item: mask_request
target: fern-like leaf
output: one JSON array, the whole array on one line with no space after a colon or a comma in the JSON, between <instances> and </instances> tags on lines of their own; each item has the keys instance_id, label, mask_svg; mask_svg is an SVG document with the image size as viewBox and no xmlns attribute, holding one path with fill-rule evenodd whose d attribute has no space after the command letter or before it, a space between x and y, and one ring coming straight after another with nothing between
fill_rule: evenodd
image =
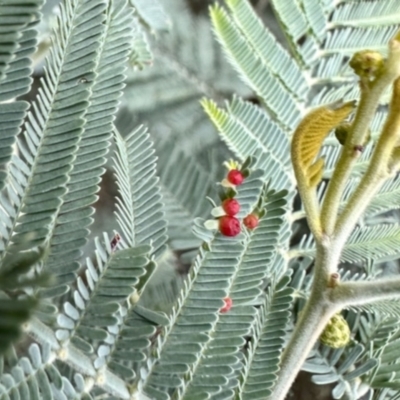
<instances>
[{"instance_id":1,"label":"fern-like leaf","mask_svg":"<svg viewBox=\"0 0 400 400\"><path fill-rule=\"evenodd\" d=\"M10 257L7 265L4 265L0 271L0 295L1 299L0 306L0 320L2 321L0 325L0 355L9 348L10 344L18 340L22 332L22 325L27 322L33 311L38 305L37 299L30 297L18 297L18 292L35 285L39 286L46 283L48 277L43 274L31 277L34 265L43 257L43 248L38 251L34 251L18 252Z\"/></svg>"},{"instance_id":2,"label":"fern-like leaf","mask_svg":"<svg viewBox=\"0 0 400 400\"><path fill-rule=\"evenodd\" d=\"M65 284L74 280L75 273L79 266L78 260L81 254L81 249L86 242L89 231L88 228L94 220L90 217L94 210L91 206L97 199L96 193L99 189L100 177L104 171L102 167L105 163L112 133L114 116L119 103L118 99L122 94L124 75L132 38L131 27L133 20L132 14L125 0L111 0L107 10L100 42L92 73L92 78L82 77L82 84L90 87L89 105L85 111L84 131L80 140L67 186L67 193L61 196L63 202L56 216L57 220L50 225L49 240L50 253L45 260L45 269L51 271L57 276L56 285L60 285L59 295L67 290ZM57 290L52 288L52 294Z\"/></svg>"},{"instance_id":3,"label":"fern-like leaf","mask_svg":"<svg viewBox=\"0 0 400 400\"><path fill-rule=\"evenodd\" d=\"M174 249L183 250L196 248L200 245L200 241L193 233L191 229L191 222L196 218L206 218L209 214L211 210L211 204L199 200L208 197L216 201L218 197L215 187L215 181L210 173L192 157L188 156L173 148L173 144L166 143L158 148L159 157L157 165L168 224L168 234L170 246ZM190 185L182 183L190 181ZM176 171L182 171L178 175Z\"/></svg>"},{"instance_id":4,"label":"fern-like leaf","mask_svg":"<svg viewBox=\"0 0 400 400\"><path fill-rule=\"evenodd\" d=\"M146 128L141 126L124 139L116 131L115 138L118 150L115 161L115 167L120 196L117 200L117 219L125 239L131 248L140 244L152 244L156 258L165 250L166 237L166 228L159 184L159 179L156 175L156 159L152 142Z\"/></svg>"},{"instance_id":5,"label":"fern-like leaf","mask_svg":"<svg viewBox=\"0 0 400 400\"><path fill-rule=\"evenodd\" d=\"M146 360L149 355L151 344L157 337L162 327L168 324L168 320L164 315L151 311L131 301L127 308L123 307L116 315L118 323L108 327L108 336L106 340L98 349L98 357L95 361L95 367L100 370L105 366L126 382L132 382L136 377L135 371L139 369L138 367Z\"/></svg>"},{"instance_id":6,"label":"fern-like leaf","mask_svg":"<svg viewBox=\"0 0 400 400\"><path fill-rule=\"evenodd\" d=\"M399 330L397 318L393 316L381 315L378 313L368 313L361 316L357 331L357 335L359 335L360 341L369 347L372 342L377 349L382 348L388 344L393 336Z\"/></svg>"},{"instance_id":7,"label":"fern-like leaf","mask_svg":"<svg viewBox=\"0 0 400 400\"><path fill-rule=\"evenodd\" d=\"M217 5L211 7L211 17L217 37L221 43L235 69L239 72L244 80L256 93L260 97L271 114L272 118L276 119L278 124L289 130L294 128L299 121L301 114L300 108L296 101L281 82L270 72L268 67L258 54L253 52L251 46L224 9Z\"/></svg>"},{"instance_id":8,"label":"fern-like leaf","mask_svg":"<svg viewBox=\"0 0 400 400\"><path fill-rule=\"evenodd\" d=\"M398 24L400 17L400 6L396 2L374 1L376 2L361 1L356 3L341 3L334 11L332 15L332 23L334 27L359 26L357 27L370 26L389 25Z\"/></svg>"},{"instance_id":9,"label":"fern-like leaf","mask_svg":"<svg viewBox=\"0 0 400 400\"><path fill-rule=\"evenodd\" d=\"M377 225L369 227L356 228L345 245L341 259L350 262L354 263L370 259L377 261L384 259L394 259L398 257L399 253L398 245L399 241L400 230L397 224L392 225L388 224L386 225Z\"/></svg>"},{"instance_id":10,"label":"fern-like leaf","mask_svg":"<svg viewBox=\"0 0 400 400\"><path fill-rule=\"evenodd\" d=\"M58 20L59 26L54 36L55 47L51 50L47 65L45 76L41 81L42 87L33 106L34 113L29 114L23 141L18 141L18 148L25 160L15 157L10 169L10 182L6 187L11 203L11 210L7 210L12 223L7 228L8 233L3 238L4 247L3 258L16 246L23 243L27 248L44 242L49 232L49 227L62 202L61 198L67 191L65 186L83 129L84 123L83 116L87 107L90 93L90 85L85 84L94 78L93 69L96 64L97 51L100 45L99 41L104 30L105 4L102 0L77 2L77 0L66 0L61 7L61 13ZM88 25L91 35L87 31Z\"/></svg>"},{"instance_id":11,"label":"fern-like leaf","mask_svg":"<svg viewBox=\"0 0 400 400\"><path fill-rule=\"evenodd\" d=\"M364 214L369 217L392 210L398 209L400 206L400 175L396 175L393 179L387 181L373 198L369 204Z\"/></svg>"},{"instance_id":12,"label":"fern-like leaf","mask_svg":"<svg viewBox=\"0 0 400 400\"><path fill-rule=\"evenodd\" d=\"M126 104L132 114L137 118L135 125L140 121L146 121L152 136L158 138L155 143L165 141L165 128L169 133L169 139L176 143L177 150L181 150L192 156L208 145L216 144L218 138L209 121L202 111L199 102L202 96L221 99L236 93L247 97L252 92L242 83L226 60L214 38L209 19L203 14L194 15L188 8L185 0L162 0L162 5L170 16L173 23L172 29L158 40L153 40L149 37L151 48L154 58L153 68L146 68L142 71L128 74L128 86L125 91ZM142 4L148 4L147 0Z\"/></svg>"},{"instance_id":13,"label":"fern-like leaf","mask_svg":"<svg viewBox=\"0 0 400 400\"><path fill-rule=\"evenodd\" d=\"M57 339L62 342L71 341L77 348L86 353L93 353L92 341L105 340L107 336L105 328L117 324L117 319L114 315L119 309L119 304L123 304L135 291L135 286L140 293L141 280L146 276L146 272L152 272L156 266L149 261L148 254L151 248L147 245L115 251L111 247L111 242L105 234L105 242L103 246L96 240L96 266L91 260L87 258L87 268L85 272L86 285L82 279L78 277L77 288L73 293L74 305L68 302L63 304L64 312L58 315L57 321L60 328L56 331Z\"/></svg>"},{"instance_id":14,"label":"fern-like leaf","mask_svg":"<svg viewBox=\"0 0 400 400\"><path fill-rule=\"evenodd\" d=\"M180 298L170 317L170 323L166 328L157 347L157 357L149 362L149 369L143 383L143 390L148 396L160 399L167 398L166 392L176 390L184 386L183 376L198 364L202 350L211 339L212 332L219 318L219 310L224 304L223 299L227 294L230 279L234 275L244 250L243 233L235 238L228 238L219 233L213 235L197 222L196 231L204 231L203 236L212 240L206 245L210 250L200 249L200 253L193 266ZM254 170L246 179L244 183L238 187L238 200L242 206L240 219L252 210L257 203L262 187L260 170Z\"/></svg>"},{"instance_id":15,"label":"fern-like leaf","mask_svg":"<svg viewBox=\"0 0 400 400\"><path fill-rule=\"evenodd\" d=\"M381 354L380 359L380 365L376 372L370 385L374 388L389 388L394 389L398 391L400 390L400 383L399 362L398 364L400 349L400 340L397 334L397 338L392 338L392 341L386 346Z\"/></svg>"},{"instance_id":16,"label":"fern-like leaf","mask_svg":"<svg viewBox=\"0 0 400 400\"><path fill-rule=\"evenodd\" d=\"M35 50L37 31L33 28L39 17L38 11L44 0L37 0L29 3L23 1L7 2L0 3L0 23L1 29L0 40L0 129L2 133L0 141L0 166L3 167L10 159L14 142L27 111L29 105L23 101L9 101L18 96L28 92L32 80L29 76L31 72L31 62L30 57ZM0 170L0 191L3 187L7 172Z\"/></svg>"},{"instance_id":17,"label":"fern-like leaf","mask_svg":"<svg viewBox=\"0 0 400 400\"><path fill-rule=\"evenodd\" d=\"M293 178L290 162L289 151L289 142L286 136L279 126L272 122L264 112L259 108L236 97L228 106L227 111L220 109L212 100L203 100L202 105L220 133L222 138L240 159L243 160L250 154L255 156L257 160L257 167L261 168L266 171L266 179L270 180L271 186L277 189L286 189L292 186Z\"/></svg>"},{"instance_id":18,"label":"fern-like leaf","mask_svg":"<svg viewBox=\"0 0 400 400\"><path fill-rule=\"evenodd\" d=\"M326 27L328 20L324 10L323 6L320 1L307 0L303 0L303 5L304 13L309 25L312 37L314 38L316 42L322 44L325 37L326 31Z\"/></svg>"},{"instance_id":19,"label":"fern-like leaf","mask_svg":"<svg viewBox=\"0 0 400 400\"><path fill-rule=\"evenodd\" d=\"M130 65L140 70L153 63L153 56L150 49L149 45L148 40L138 20L135 18L133 26L133 43L132 47L133 49L131 54L129 60Z\"/></svg>"},{"instance_id":20,"label":"fern-like leaf","mask_svg":"<svg viewBox=\"0 0 400 400\"><path fill-rule=\"evenodd\" d=\"M390 317L394 318L400 316L400 307L399 302L395 299L388 299L390 300L379 301L368 304L346 307L349 309L359 313L364 312L371 314L378 314L382 316Z\"/></svg>"},{"instance_id":21,"label":"fern-like leaf","mask_svg":"<svg viewBox=\"0 0 400 400\"><path fill-rule=\"evenodd\" d=\"M232 308L226 313L220 315L210 334L209 342L202 347L201 356L194 368L190 372L190 378L185 380L184 387L179 389L179 398L185 399L202 398L222 392L228 398L233 396L235 390L239 384L238 375L238 367L241 363L241 350L243 346L242 338L249 335L257 312L254 305L262 303L262 296L261 285L265 278L275 273L272 262L284 213L285 199L286 192L275 193L265 190L261 198L261 210L266 214L260 219L258 227L245 239L244 251L226 289L227 295L232 301ZM229 355L225 353L229 341Z\"/></svg>"},{"instance_id":22,"label":"fern-like leaf","mask_svg":"<svg viewBox=\"0 0 400 400\"><path fill-rule=\"evenodd\" d=\"M8 74L7 82L10 89L12 82L16 83L16 77L10 78L11 75L16 72L17 60L20 62L18 67L25 67L27 60L29 66L29 62L26 55L21 55L21 51L24 47L28 49L28 55L34 51L35 42L35 33L26 29L31 25L37 23L39 17L38 12L43 3L43 0L33 0L30 2L16 0L18 1L3 1L0 7L0 24L1 28L0 49L0 101L9 99L21 93L14 94L7 97L3 97L7 91L5 90L4 81ZM19 71L19 78L24 78L30 82L31 80L28 76L29 72ZM25 42L29 39L31 40L28 46ZM28 84L22 93L27 92ZM23 60L21 66L21 59Z\"/></svg>"},{"instance_id":23,"label":"fern-like leaf","mask_svg":"<svg viewBox=\"0 0 400 400\"><path fill-rule=\"evenodd\" d=\"M283 31L291 44L291 47L296 48L296 44L299 39L304 35L305 35L308 29L308 25L304 14L300 6L297 2L292 3L284 2L277 0L272 0L271 3L276 14L278 20L281 24L283 28Z\"/></svg>"},{"instance_id":24,"label":"fern-like leaf","mask_svg":"<svg viewBox=\"0 0 400 400\"><path fill-rule=\"evenodd\" d=\"M156 31L160 31L167 30L171 28L171 22L167 14L158 0L130 0L132 5L134 6L138 15L145 24L152 30Z\"/></svg>"},{"instance_id":25,"label":"fern-like leaf","mask_svg":"<svg viewBox=\"0 0 400 400\"><path fill-rule=\"evenodd\" d=\"M88 393L88 388L84 376L76 372L73 377L73 381L68 380L66 377L62 376L62 386L52 386L52 391L54 395L54 398L66 399L83 400L94 400L94 397Z\"/></svg>"},{"instance_id":26,"label":"fern-like leaf","mask_svg":"<svg viewBox=\"0 0 400 400\"><path fill-rule=\"evenodd\" d=\"M382 399L381 395L386 393L387 399L392 398L389 393L393 395L392 388L399 394L400 384L399 364L398 361L400 349L398 318L377 314L368 314L361 317L358 329L358 334L363 343L369 346L370 354L375 358L379 360L379 364L362 379L375 391L374 399L378 398Z\"/></svg>"},{"instance_id":27,"label":"fern-like leaf","mask_svg":"<svg viewBox=\"0 0 400 400\"><path fill-rule=\"evenodd\" d=\"M276 39L264 25L262 21L257 16L250 4L247 0L225 0L231 11L233 19L255 51L276 77L283 83L285 87L292 95L300 100L303 100L308 91L308 87L306 79L299 66L295 61L287 52L276 40Z\"/></svg>"},{"instance_id":28,"label":"fern-like leaf","mask_svg":"<svg viewBox=\"0 0 400 400\"><path fill-rule=\"evenodd\" d=\"M333 383L337 383L331 392L334 399L341 399L345 393L349 394L349 383L353 381L361 376L365 375L378 365L378 360L374 358L366 357L364 346L360 344L356 344L348 348L344 347L334 350L320 345L317 349L312 352L310 356L304 364L302 369L313 374L312 381L317 384L322 385Z\"/></svg>"},{"instance_id":29,"label":"fern-like leaf","mask_svg":"<svg viewBox=\"0 0 400 400\"><path fill-rule=\"evenodd\" d=\"M398 245L400 230L398 224L379 224L372 226L358 227L353 231L345 245L341 257L341 262L357 263L369 260L373 260L379 262L396 259L399 253ZM307 256L313 257L315 253L315 241L311 235L303 238L298 248L290 251L292 257Z\"/></svg>"},{"instance_id":30,"label":"fern-like leaf","mask_svg":"<svg viewBox=\"0 0 400 400\"><path fill-rule=\"evenodd\" d=\"M388 42L398 29L400 18L398 11L398 7L394 2L375 1L343 2L336 5L328 0L325 8L323 7L328 18L323 21L325 26L321 30L320 40L310 45L310 41L305 41L304 45L293 44L298 52L308 54L304 61L312 68L313 84L318 93L313 96L312 105L321 105L341 100L352 100L359 97L359 88L355 83L357 77L348 65L348 57L358 51L369 49L386 52ZM310 2L317 9L319 2ZM381 101L384 105L388 101L382 97ZM334 83L327 87L326 83ZM319 22L324 19L320 17Z\"/></svg>"},{"instance_id":31,"label":"fern-like leaf","mask_svg":"<svg viewBox=\"0 0 400 400\"><path fill-rule=\"evenodd\" d=\"M38 399L49 400L53 400L53 390L61 391L67 379L61 375L54 363L55 359L54 354L51 350L50 346L46 346L40 347L36 344L31 344L28 351L29 356L20 358L17 363L9 372L2 375L2 383L0 386L0 398L4 399L13 398L17 398L25 400L34 400Z\"/></svg>"},{"instance_id":32,"label":"fern-like leaf","mask_svg":"<svg viewBox=\"0 0 400 400\"><path fill-rule=\"evenodd\" d=\"M258 314L257 320L254 326L254 335L245 356L244 365L242 372L241 383L237 392L241 399L246 400L266 399L270 395L272 387L277 377L276 373L279 369L279 363L280 357L283 347L285 334L288 327L289 316L289 312L293 299L293 289L287 286L289 282L290 278L286 275L276 284L270 287L264 303Z\"/></svg>"}]
</instances>

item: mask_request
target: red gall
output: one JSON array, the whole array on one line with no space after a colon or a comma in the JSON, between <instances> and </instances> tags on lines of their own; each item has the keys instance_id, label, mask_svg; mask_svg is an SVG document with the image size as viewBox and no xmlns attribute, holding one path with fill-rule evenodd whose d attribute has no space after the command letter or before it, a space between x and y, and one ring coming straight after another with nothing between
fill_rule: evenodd
<instances>
[{"instance_id":1,"label":"red gall","mask_svg":"<svg viewBox=\"0 0 400 400\"><path fill-rule=\"evenodd\" d=\"M228 312L232 308L233 302L231 298L229 297L227 297L223 299L224 303L225 303L223 307L220 308L220 313L224 313Z\"/></svg>"},{"instance_id":2,"label":"red gall","mask_svg":"<svg viewBox=\"0 0 400 400\"><path fill-rule=\"evenodd\" d=\"M258 217L254 214L250 214L244 218L243 222L245 226L249 229L254 229L258 226L259 222L259 221Z\"/></svg>"},{"instance_id":3,"label":"red gall","mask_svg":"<svg viewBox=\"0 0 400 400\"><path fill-rule=\"evenodd\" d=\"M237 214L240 210L240 205L238 201L234 199L230 198L225 200L222 202L222 207L227 216L233 216Z\"/></svg>"},{"instance_id":4,"label":"red gall","mask_svg":"<svg viewBox=\"0 0 400 400\"><path fill-rule=\"evenodd\" d=\"M227 177L228 182L232 184L233 185L237 186L242 184L244 180L244 176L243 176L242 172L236 169L233 169L228 172Z\"/></svg>"},{"instance_id":5,"label":"red gall","mask_svg":"<svg viewBox=\"0 0 400 400\"><path fill-rule=\"evenodd\" d=\"M236 217L226 215L226 216L221 217L219 220L219 229L221 233L225 236L233 237L238 235L241 231L240 222Z\"/></svg>"}]
</instances>

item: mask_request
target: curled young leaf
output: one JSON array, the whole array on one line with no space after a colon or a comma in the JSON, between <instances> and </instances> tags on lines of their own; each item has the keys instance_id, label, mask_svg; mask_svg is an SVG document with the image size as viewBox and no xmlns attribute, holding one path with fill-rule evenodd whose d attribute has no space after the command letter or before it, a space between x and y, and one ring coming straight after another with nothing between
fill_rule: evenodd
<instances>
[{"instance_id":1,"label":"curled young leaf","mask_svg":"<svg viewBox=\"0 0 400 400\"><path fill-rule=\"evenodd\" d=\"M322 146L324 140L331 130L340 124L343 120L347 118L352 111L354 106L354 102L349 102L337 108L327 107L320 107L310 112L300 123L293 136L291 151L292 160L297 179L308 187L312 187L318 184L322 176L323 166L323 160L320 158L315 160Z\"/></svg>"}]
</instances>

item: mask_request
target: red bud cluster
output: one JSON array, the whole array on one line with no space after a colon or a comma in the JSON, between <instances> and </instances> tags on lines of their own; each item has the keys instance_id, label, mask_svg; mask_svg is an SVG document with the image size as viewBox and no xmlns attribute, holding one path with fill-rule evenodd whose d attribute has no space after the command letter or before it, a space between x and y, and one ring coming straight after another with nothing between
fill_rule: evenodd
<instances>
[{"instance_id":1,"label":"red bud cluster","mask_svg":"<svg viewBox=\"0 0 400 400\"><path fill-rule=\"evenodd\" d=\"M244 180L244 176L243 176L242 172L236 169L233 169L229 171L227 175L227 180L232 184L236 186L242 184Z\"/></svg>"},{"instance_id":2,"label":"red bud cluster","mask_svg":"<svg viewBox=\"0 0 400 400\"><path fill-rule=\"evenodd\" d=\"M240 223L240 221L236 218L232 216L227 215L222 217L219 220L219 229L221 233L225 236L228 236L233 237L239 234L241 230Z\"/></svg>"},{"instance_id":3,"label":"red bud cluster","mask_svg":"<svg viewBox=\"0 0 400 400\"><path fill-rule=\"evenodd\" d=\"M222 202L222 207L226 214L226 215L233 216L237 214L240 210L240 205L238 201L233 198L228 198Z\"/></svg>"},{"instance_id":4,"label":"red bud cluster","mask_svg":"<svg viewBox=\"0 0 400 400\"><path fill-rule=\"evenodd\" d=\"M241 224L239 220L236 216L240 210L240 204L235 198L227 198L221 203L222 210L226 214L219 218L219 230L223 235L231 237L237 236L241 231ZM234 186L241 185L244 181L245 178L243 174L239 169L231 167L224 181ZM255 229L258 225L259 222L257 214L250 214L244 218L243 223L248 229Z\"/></svg>"}]
</instances>

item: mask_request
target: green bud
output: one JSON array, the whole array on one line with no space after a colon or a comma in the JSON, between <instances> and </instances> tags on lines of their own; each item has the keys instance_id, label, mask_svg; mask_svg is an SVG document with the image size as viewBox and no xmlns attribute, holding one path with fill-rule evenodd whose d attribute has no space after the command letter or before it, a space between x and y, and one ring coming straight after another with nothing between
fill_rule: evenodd
<instances>
[{"instance_id":1,"label":"green bud","mask_svg":"<svg viewBox=\"0 0 400 400\"><path fill-rule=\"evenodd\" d=\"M337 139L341 145L345 145L351 125L350 123L343 123L336 128L334 132Z\"/></svg>"},{"instance_id":2,"label":"green bud","mask_svg":"<svg viewBox=\"0 0 400 400\"><path fill-rule=\"evenodd\" d=\"M347 122L342 124L341 124L337 127L335 129L334 133L336 138L341 145L345 145L347 139L350 133L351 126L352 124ZM368 130L367 137L364 143L360 144L360 146L365 146L371 139L371 132L372 131Z\"/></svg>"},{"instance_id":3,"label":"green bud","mask_svg":"<svg viewBox=\"0 0 400 400\"><path fill-rule=\"evenodd\" d=\"M201 246L202 246L203 250L208 251L212 250L210 248L210 247L209 243L205 242L203 242Z\"/></svg>"},{"instance_id":4,"label":"green bud","mask_svg":"<svg viewBox=\"0 0 400 400\"><path fill-rule=\"evenodd\" d=\"M385 61L382 55L378 52L370 50L363 50L355 53L351 59L349 64L356 74L362 78L373 79L377 77L383 69Z\"/></svg>"},{"instance_id":5,"label":"green bud","mask_svg":"<svg viewBox=\"0 0 400 400\"><path fill-rule=\"evenodd\" d=\"M334 348L340 348L345 346L349 343L351 334L350 329L347 322L341 314L335 314L328 323L321 335L319 340L325 345Z\"/></svg>"}]
</instances>

